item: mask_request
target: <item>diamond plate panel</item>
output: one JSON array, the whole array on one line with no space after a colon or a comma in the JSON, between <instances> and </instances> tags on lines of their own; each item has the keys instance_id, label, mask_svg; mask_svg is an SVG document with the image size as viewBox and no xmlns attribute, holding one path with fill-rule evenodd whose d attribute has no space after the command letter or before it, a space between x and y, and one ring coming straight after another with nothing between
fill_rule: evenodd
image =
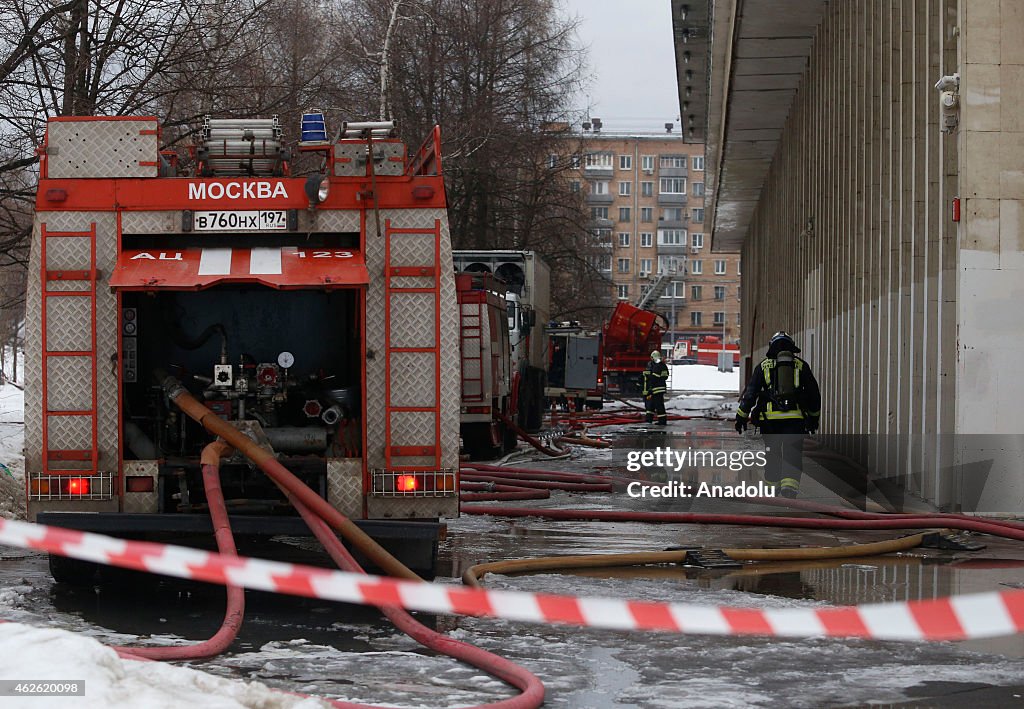
<instances>
[{"instance_id":1,"label":"diamond plate panel","mask_svg":"<svg viewBox=\"0 0 1024 709\"><path fill-rule=\"evenodd\" d=\"M47 173L50 178L103 178L126 177L156 177L158 173L159 148L156 134L157 120L98 120L49 122L47 129ZM140 135L143 130L152 131L150 135ZM153 164L140 166L140 161Z\"/></svg>"},{"instance_id":2,"label":"diamond plate panel","mask_svg":"<svg viewBox=\"0 0 1024 709\"><path fill-rule=\"evenodd\" d=\"M47 252L47 270L88 270L91 264L91 238L78 236L74 237L62 237L52 236L47 238L46 248Z\"/></svg>"},{"instance_id":3,"label":"diamond plate panel","mask_svg":"<svg viewBox=\"0 0 1024 709\"><path fill-rule=\"evenodd\" d=\"M421 276L399 276L391 278L391 282L392 288L433 288L435 284L433 277L429 276L419 277Z\"/></svg>"},{"instance_id":4,"label":"diamond plate panel","mask_svg":"<svg viewBox=\"0 0 1024 709\"><path fill-rule=\"evenodd\" d=\"M125 461L123 469L124 476L147 476L153 478L153 492L125 492L122 499L122 510L126 513L157 513L159 509L158 489L159 466L157 460L140 460L136 461Z\"/></svg>"},{"instance_id":5,"label":"diamond plate panel","mask_svg":"<svg viewBox=\"0 0 1024 709\"><path fill-rule=\"evenodd\" d=\"M91 417L83 416L58 416L49 418L48 429L48 444L51 450L90 450L92 445Z\"/></svg>"},{"instance_id":6,"label":"diamond plate panel","mask_svg":"<svg viewBox=\"0 0 1024 709\"><path fill-rule=\"evenodd\" d=\"M31 235L29 262L26 283L26 300L24 345L25 349L24 370L25 383L24 398L24 444L26 472L39 472L42 467L41 451L42 445L42 399L41 322L40 226L38 216Z\"/></svg>"},{"instance_id":7,"label":"diamond plate panel","mask_svg":"<svg viewBox=\"0 0 1024 709\"><path fill-rule=\"evenodd\" d=\"M388 143L374 143L374 156L384 155L383 161L377 164L376 170L376 174L387 176L399 176L405 173L405 165L406 147L404 143L396 142Z\"/></svg>"},{"instance_id":8,"label":"diamond plate panel","mask_svg":"<svg viewBox=\"0 0 1024 709\"><path fill-rule=\"evenodd\" d=\"M48 290L51 292L79 292L89 290L90 286L90 282L86 280L84 281L70 281L57 280L48 282Z\"/></svg>"},{"instance_id":9,"label":"diamond plate panel","mask_svg":"<svg viewBox=\"0 0 1024 709\"><path fill-rule=\"evenodd\" d=\"M435 424L435 418L432 412L399 412L392 412L391 446L434 446ZM430 458L431 464L433 464L433 458Z\"/></svg>"},{"instance_id":10,"label":"diamond plate panel","mask_svg":"<svg viewBox=\"0 0 1024 709\"><path fill-rule=\"evenodd\" d=\"M391 328L391 346L395 348L413 347L424 348L431 348L435 346L435 299L433 293L392 293L390 306Z\"/></svg>"},{"instance_id":11,"label":"diamond plate panel","mask_svg":"<svg viewBox=\"0 0 1024 709\"><path fill-rule=\"evenodd\" d=\"M359 233L361 229L361 210L327 210L316 212L316 231ZM300 227L303 213L300 211Z\"/></svg>"},{"instance_id":12,"label":"diamond plate panel","mask_svg":"<svg viewBox=\"0 0 1024 709\"><path fill-rule=\"evenodd\" d=\"M432 266L434 262L435 240L433 232L425 234L415 234L399 233L391 235L391 266Z\"/></svg>"},{"instance_id":13,"label":"diamond plate panel","mask_svg":"<svg viewBox=\"0 0 1024 709\"><path fill-rule=\"evenodd\" d=\"M435 358L433 353L407 352L392 352L391 357L391 384L390 389L391 405L398 407L432 407L436 405L435 384Z\"/></svg>"},{"instance_id":14,"label":"diamond plate panel","mask_svg":"<svg viewBox=\"0 0 1024 709\"><path fill-rule=\"evenodd\" d=\"M337 458L327 458L327 500L336 509L349 518L358 519L363 517L363 494L362 459L350 458L341 459Z\"/></svg>"},{"instance_id":15,"label":"diamond plate panel","mask_svg":"<svg viewBox=\"0 0 1024 709\"><path fill-rule=\"evenodd\" d=\"M47 334L47 348L49 352L64 351L83 351L92 349L92 304L90 298L77 296L52 296L47 299L46 306Z\"/></svg>"},{"instance_id":16,"label":"diamond plate panel","mask_svg":"<svg viewBox=\"0 0 1024 709\"><path fill-rule=\"evenodd\" d=\"M74 411L92 410L92 384L91 357L51 357L48 366L47 398L49 411Z\"/></svg>"},{"instance_id":17,"label":"diamond plate panel","mask_svg":"<svg viewBox=\"0 0 1024 709\"><path fill-rule=\"evenodd\" d=\"M137 212L122 212L122 233L127 234L146 234L179 233L181 229L181 211L159 211Z\"/></svg>"},{"instance_id":18,"label":"diamond plate panel","mask_svg":"<svg viewBox=\"0 0 1024 709\"><path fill-rule=\"evenodd\" d=\"M458 516L458 504L459 500L457 496L438 498L416 498L406 499L391 497L380 497L368 496L367 501L368 518L454 518Z\"/></svg>"}]
</instances>

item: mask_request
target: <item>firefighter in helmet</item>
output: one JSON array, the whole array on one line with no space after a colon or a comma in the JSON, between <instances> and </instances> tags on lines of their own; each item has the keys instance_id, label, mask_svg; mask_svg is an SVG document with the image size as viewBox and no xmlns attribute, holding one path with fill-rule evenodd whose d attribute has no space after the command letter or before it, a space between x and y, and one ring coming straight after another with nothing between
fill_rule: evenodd
<instances>
[{"instance_id":1,"label":"firefighter in helmet","mask_svg":"<svg viewBox=\"0 0 1024 709\"><path fill-rule=\"evenodd\" d=\"M667 425L667 416L664 397L667 390L667 383L669 375L668 367L664 362L660 351L655 350L651 354L650 359L643 373L643 388L642 392L645 400L646 418L647 423L651 423L655 415L657 415L657 425Z\"/></svg>"},{"instance_id":2,"label":"firefighter in helmet","mask_svg":"<svg viewBox=\"0 0 1024 709\"><path fill-rule=\"evenodd\" d=\"M795 356L800 350L791 336L782 330L771 338L766 356L755 369L741 397L735 420L735 428L741 435L746 429L748 421L761 429L768 452L765 476L766 482L776 486L781 496L793 498L798 496L802 467L802 448L805 434L818 430L821 400L819 387L807 362Z\"/></svg>"}]
</instances>

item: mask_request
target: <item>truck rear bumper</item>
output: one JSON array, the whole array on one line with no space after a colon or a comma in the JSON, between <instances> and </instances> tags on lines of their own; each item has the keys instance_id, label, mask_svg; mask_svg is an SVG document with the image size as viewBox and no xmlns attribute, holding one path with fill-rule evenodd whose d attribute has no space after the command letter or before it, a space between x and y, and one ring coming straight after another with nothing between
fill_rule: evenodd
<instances>
[{"instance_id":1,"label":"truck rear bumper","mask_svg":"<svg viewBox=\"0 0 1024 709\"><path fill-rule=\"evenodd\" d=\"M37 516L37 523L75 530L188 545L190 541L181 535L208 536L212 543L213 529L209 515L195 514L151 514L64 512L40 512ZM421 575L433 578L437 559L437 546L446 529L445 524L432 520L352 520L356 525L407 566ZM300 517L233 515L229 517L233 534L238 538L268 538L274 536L312 536L310 531ZM357 553L356 558L366 567L366 561Z\"/></svg>"}]
</instances>

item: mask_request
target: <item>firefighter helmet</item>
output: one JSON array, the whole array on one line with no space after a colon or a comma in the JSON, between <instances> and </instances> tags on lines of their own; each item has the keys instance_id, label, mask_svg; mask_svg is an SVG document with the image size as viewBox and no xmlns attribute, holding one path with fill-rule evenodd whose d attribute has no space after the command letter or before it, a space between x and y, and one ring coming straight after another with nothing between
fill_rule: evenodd
<instances>
[{"instance_id":1,"label":"firefighter helmet","mask_svg":"<svg viewBox=\"0 0 1024 709\"><path fill-rule=\"evenodd\" d=\"M662 356L661 352L658 350L656 350L651 352L650 358L654 361L656 362L661 360Z\"/></svg>"},{"instance_id":2,"label":"firefighter helmet","mask_svg":"<svg viewBox=\"0 0 1024 709\"><path fill-rule=\"evenodd\" d=\"M777 331L772 337L769 342L769 352L789 351L795 353L801 352L793 339L786 331Z\"/></svg>"}]
</instances>

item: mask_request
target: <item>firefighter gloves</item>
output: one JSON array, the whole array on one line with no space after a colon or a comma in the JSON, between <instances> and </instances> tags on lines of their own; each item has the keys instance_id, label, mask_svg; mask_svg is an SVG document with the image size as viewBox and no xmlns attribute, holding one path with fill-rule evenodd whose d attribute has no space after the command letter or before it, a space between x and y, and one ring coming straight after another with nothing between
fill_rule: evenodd
<instances>
[{"instance_id":1,"label":"firefighter gloves","mask_svg":"<svg viewBox=\"0 0 1024 709\"><path fill-rule=\"evenodd\" d=\"M747 429L747 419L741 415L737 414L735 418L735 428L737 432L742 435Z\"/></svg>"}]
</instances>

